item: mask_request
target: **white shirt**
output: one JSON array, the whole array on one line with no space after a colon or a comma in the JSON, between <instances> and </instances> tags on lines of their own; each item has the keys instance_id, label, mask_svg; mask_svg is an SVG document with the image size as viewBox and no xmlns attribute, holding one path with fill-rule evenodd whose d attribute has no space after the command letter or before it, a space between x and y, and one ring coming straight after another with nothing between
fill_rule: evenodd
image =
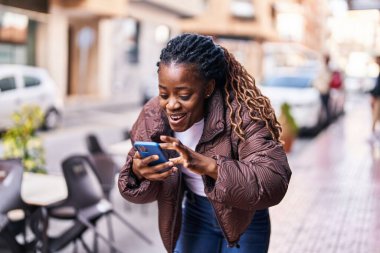
<instances>
[{"instance_id":1,"label":"white shirt","mask_svg":"<svg viewBox=\"0 0 380 253\"><path fill-rule=\"evenodd\" d=\"M177 138L181 141L180 142L194 151L202 135L204 126L204 119L200 120L202 121L197 122L187 130L183 132L175 132L174 135ZM204 186L203 181L201 175L195 173L184 167L183 166L183 170L182 170L187 187L194 193L201 196L206 196L204 190Z\"/></svg>"},{"instance_id":2,"label":"white shirt","mask_svg":"<svg viewBox=\"0 0 380 253\"><path fill-rule=\"evenodd\" d=\"M325 64L323 64L320 69L316 79L314 81L314 86L319 90L321 94L328 94L329 90L330 90L331 72L329 66L328 66Z\"/></svg>"}]
</instances>

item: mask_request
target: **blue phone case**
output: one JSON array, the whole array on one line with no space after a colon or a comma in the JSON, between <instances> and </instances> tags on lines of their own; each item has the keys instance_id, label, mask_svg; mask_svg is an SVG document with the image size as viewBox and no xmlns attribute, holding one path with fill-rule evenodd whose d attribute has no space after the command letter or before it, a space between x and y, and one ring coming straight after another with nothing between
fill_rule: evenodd
<instances>
[{"instance_id":1,"label":"blue phone case","mask_svg":"<svg viewBox=\"0 0 380 253\"><path fill-rule=\"evenodd\" d=\"M158 143L154 142L150 142L136 141L134 144L134 146L138 151L143 158L154 155L158 155L159 157L159 159L148 164L149 166L153 166L162 163L167 162L168 160L164 154Z\"/></svg>"}]
</instances>

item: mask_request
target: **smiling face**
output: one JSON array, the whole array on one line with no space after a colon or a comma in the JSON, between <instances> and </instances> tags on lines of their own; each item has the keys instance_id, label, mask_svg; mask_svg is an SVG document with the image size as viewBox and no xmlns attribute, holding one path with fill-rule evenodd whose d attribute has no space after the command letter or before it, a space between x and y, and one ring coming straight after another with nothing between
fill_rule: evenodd
<instances>
[{"instance_id":1,"label":"smiling face","mask_svg":"<svg viewBox=\"0 0 380 253\"><path fill-rule=\"evenodd\" d=\"M171 128L176 132L182 132L190 128L195 123L201 120L204 116L204 111L205 101L212 92L214 88L215 84L214 80L208 82L201 78L195 66L188 64L160 64L158 75L159 81L159 87L160 105L166 113Z\"/></svg>"}]
</instances>

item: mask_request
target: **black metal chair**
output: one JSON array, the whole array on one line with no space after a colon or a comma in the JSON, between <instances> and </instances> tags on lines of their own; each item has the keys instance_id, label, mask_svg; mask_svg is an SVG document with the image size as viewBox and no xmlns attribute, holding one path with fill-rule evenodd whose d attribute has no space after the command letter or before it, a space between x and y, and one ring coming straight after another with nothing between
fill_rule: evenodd
<instances>
[{"instance_id":1,"label":"black metal chair","mask_svg":"<svg viewBox=\"0 0 380 253\"><path fill-rule=\"evenodd\" d=\"M112 158L108 154L104 153L98 153L89 156L93 166L91 166L95 173L101 185L105 197L111 204L111 193L114 188L116 183L115 180L115 176L117 171L117 167ZM108 229L108 235L113 242L114 238L111 216L107 214L106 218Z\"/></svg>"},{"instance_id":2,"label":"black metal chair","mask_svg":"<svg viewBox=\"0 0 380 253\"><path fill-rule=\"evenodd\" d=\"M115 176L118 171L117 166L110 155L106 153L104 149L101 146L97 137L93 134L89 134L86 138L86 143L87 149L90 154L89 158L93 164L92 168L98 178L102 188L104 194L107 200L111 202L111 193L115 186ZM108 236L113 242L114 237L112 225L112 221L110 216L107 216Z\"/></svg>"},{"instance_id":3,"label":"black metal chair","mask_svg":"<svg viewBox=\"0 0 380 253\"><path fill-rule=\"evenodd\" d=\"M7 160L0 160L0 232L0 236L6 243L8 248L13 252L25 252L27 244L25 233L25 228L27 212L27 206L23 201L21 197L21 186L23 174L23 166L20 159L9 159ZM21 215L15 220L9 219L10 212L16 212ZM22 234L24 239L23 243L19 243L16 239L17 234Z\"/></svg>"},{"instance_id":4,"label":"black metal chair","mask_svg":"<svg viewBox=\"0 0 380 253\"><path fill-rule=\"evenodd\" d=\"M105 151L102 147L96 135L94 134L90 134L86 136L86 145L88 150L90 154L95 155L93 154L105 153Z\"/></svg>"},{"instance_id":5,"label":"black metal chair","mask_svg":"<svg viewBox=\"0 0 380 253\"><path fill-rule=\"evenodd\" d=\"M49 236L47 232L49 220L49 207L39 207L32 215L30 221L30 226L32 230L36 237L36 241L34 249L34 252L42 252L46 253L55 252L65 248L70 244L74 242L74 251L72 252L77 252L77 241L81 242L84 250L87 252L92 252L92 251L82 238L83 234L88 230L88 227L81 222L74 220L73 224L58 236Z\"/></svg>"},{"instance_id":6,"label":"black metal chair","mask_svg":"<svg viewBox=\"0 0 380 253\"><path fill-rule=\"evenodd\" d=\"M95 173L99 180L104 194L107 200L111 201L111 192L115 186L115 176L119 171L118 167L110 155L104 151L99 142L97 138L94 134L91 134L86 137L86 142L87 148L90 154L89 158L93 164L92 168L93 168Z\"/></svg>"},{"instance_id":7,"label":"black metal chair","mask_svg":"<svg viewBox=\"0 0 380 253\"><path fill-rule=\"evenodd\" d=\"M96 174L93 162L87 156L75 155L64 160L62 164L63 172L67 186L68 192L68 197L60 203L50 206L47 210L47 216L59 219L67 219L74 220L94 232L97 238L101 238L105 243L109 245L112 250L122 252L115 244L112 238L107 238L97 230L96 223L101 217L110 215L111 214L115 215L120 221L131 229L146 242L150 244L152 242L147 238L136 228L126 220L117 212L113 208L112 204L105 198L101 185ZM97 251L97 244L94 244L94 251Z\"/></svg>"},{"instance_id":8,"label":"black metal chair","mask_svg":"<svg viewBox=\"0 0 380 253\"><path fill-rule=\"evenodd\" d=\"M107 200L111 201L111 193L112 191L115 187L116 182L115 181L115 177L118 171L118 167L113 160L108 154L104 153L97 153L99 154L95 154L89 155L89 159L91 160L93 166L91 167L94 171L101 185L102 190Z\"/></svg>"},{"instance_id":9,"label":"black metal chair","mask_svg":"<svg viewBox=\"0 0 380 253\"><path fill-rule=\"evenodd\" d=\"M95 166L94 167L102 186L103 191L107 199L111 201L110 195L112 190L115 186L115 175L120 172L120 168L115 162L112 155L107 152L102 146L98 138L95 134L91 133L86 136L86 146L89 153L94 158L94 162ZM123 133L124 139L129 139L130 137L129 130L125 130ZM129 203L125 201L124 204L127 211L131 211L131 207ZM142 213L147 214L146 206L141 204L141 209ZM111 170L114 174L112 175Z\"/></svg>"},{"instance_id":10,"label":"black metal chair","mask_svg":"<svg viewBox=\"0 0 380 253\"><path fill-rule=\"evenodd\" d=\"M102 146L98 138L95 134L92 133L87 135L85 139L87 150L92 157L94 157L95 169L97 175L102 186L103 191L107 199L111 201L110 195L112 190L115 186L115 176L120 170L119 166L114 162L112 155L107 152ZM129 132L125 131L124 135L125 139L129 139ZM124 202L128 211L130 211L130 207L127 202ZM145 211L145 209L142 210Z\"/></svg>"}]
</instances>

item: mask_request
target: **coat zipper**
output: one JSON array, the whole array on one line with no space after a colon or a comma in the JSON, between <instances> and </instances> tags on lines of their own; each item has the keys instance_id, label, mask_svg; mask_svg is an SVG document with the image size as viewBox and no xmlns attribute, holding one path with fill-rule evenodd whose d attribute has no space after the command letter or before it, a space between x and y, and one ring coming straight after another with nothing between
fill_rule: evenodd
<instances>
[{"instance_id":1,"label":"coat zipper","mask_svg":"<svg viewBox=\"0 0 380 253\"><path fill-rule=\"evenodd\" d=\"M223 235L227 242L229 247L234 247L236 244L238 248L239 246L238 242L232 243L229 242L224 229L221 225L220 221L219 220L218 215L214 206L213 202L210 199L209 202L210 202L212 207L215 214L216 219L220 228L221 228ZM200 149L200 145L203 143L199 142L201 143L198 143L195 149L195 151L201 153L199 149ZM205 186L206 185L205 180L203 175L202 180Z\"/></svg>"},{"instance_id":2,"label":"coat zipper","mask_svg":"<svg viewBox=\"0 0 380 253\"><path fill-rule=\"evenodd\" d=\"M210 199L209 202L210 202L215 214L216 219L220 228L221 228L223 235L227 242L229 247L231 247L231 248L235 246L238 248L239 248L239 246L238 242L236 242L230 243L226 235L226 233L223 226L222 226L220 221L219 220L218 213L217 215L216 209L212 201Z\"/></svg>"}]
</instances>

